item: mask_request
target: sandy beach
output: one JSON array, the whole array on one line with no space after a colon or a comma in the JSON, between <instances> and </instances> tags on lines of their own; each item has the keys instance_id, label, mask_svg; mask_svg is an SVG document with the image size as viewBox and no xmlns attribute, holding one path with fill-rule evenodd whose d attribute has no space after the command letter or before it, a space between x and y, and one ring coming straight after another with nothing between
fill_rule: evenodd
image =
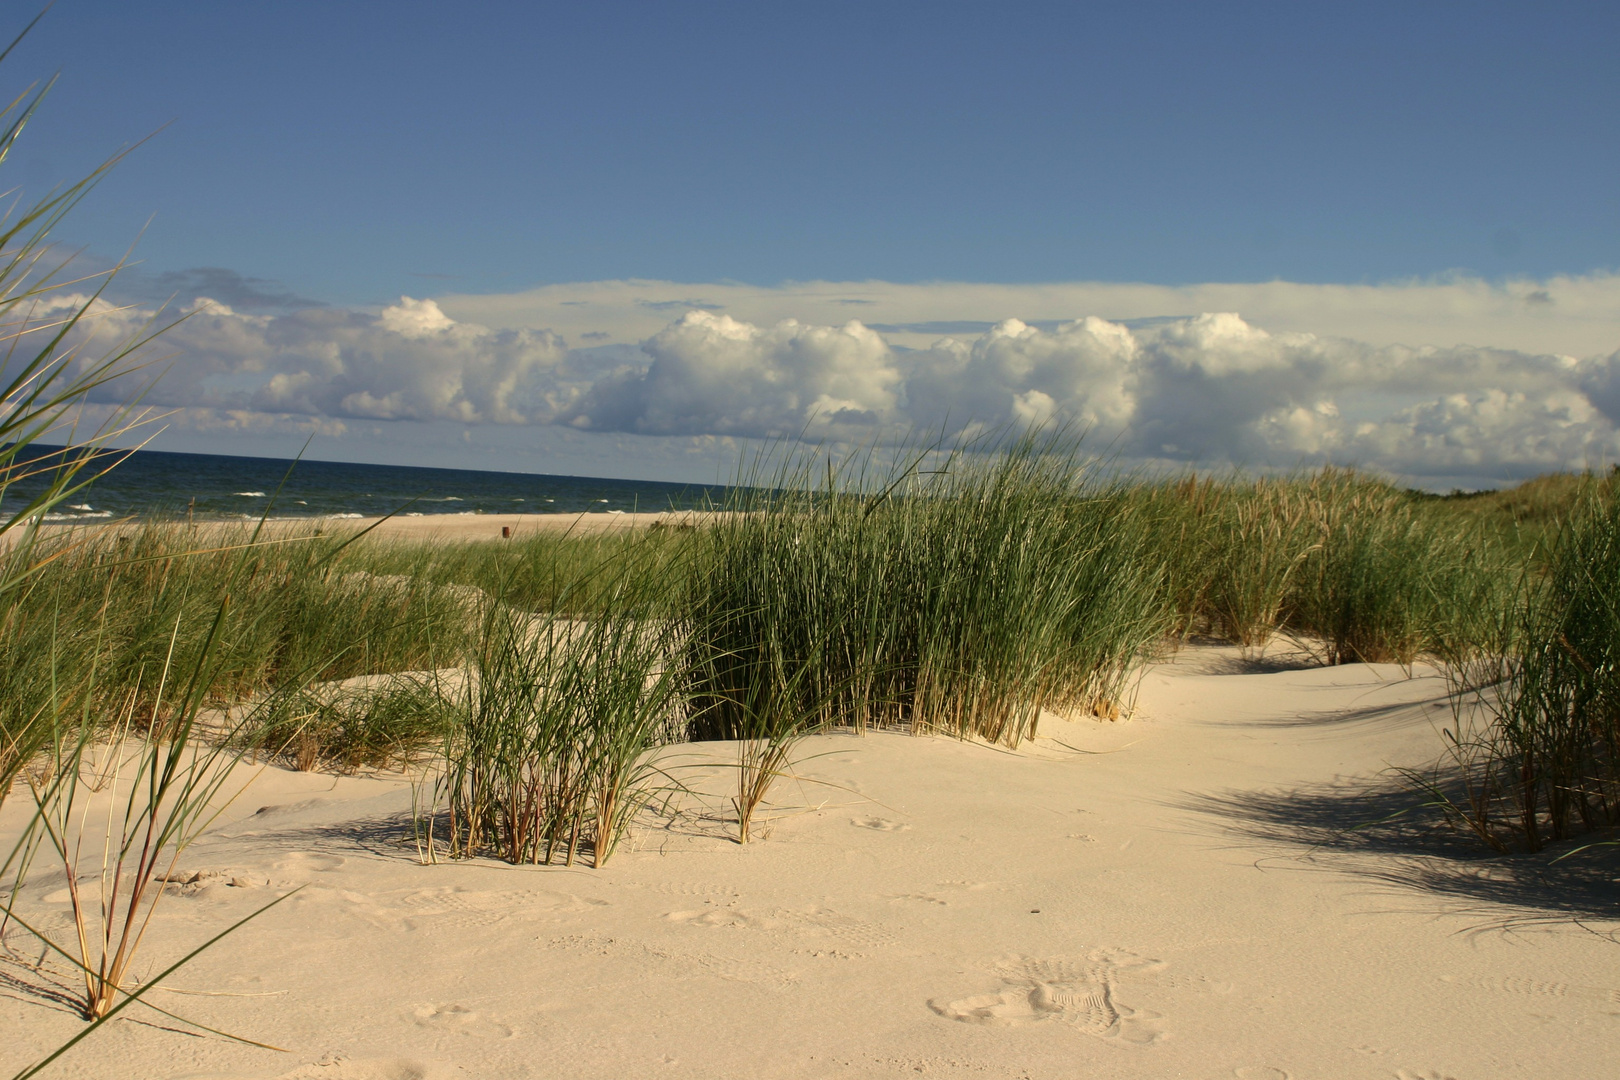
<instances>
[{"instance_id":1,"label":"sandy beach","mask_svg":"<svg viewBox=\"0 0 1620 1080\"><path fill-rule=\"evenodd\" d=\"M189 1032L153 1011L135 1009L62 1058L51 1076L259 1080L437 1080L441 1078L744 1078L897 1077L1475 1080L1605 1076L1620 1042L1620 963L1612 856L1549 864L1555 853L1491 860L1457 837L1395 822L1347 833L1417 800L1384 776L1391 765L1427 766L1439 753L1446 684L1434 669L1352 664L1329 668L1249 663L1232 647L1199 646L1146 670L1133 716L1120 722L1043 718L1041 737L1017 752L952 739L891 734L813 736L799 748L796 782L779 782L759 838L744 847L731 841L719 798L730 782L726 743L671 747L669 765L714 800L637 830L605 869L513 866L489 860L421 865L410 837L411 779L398 775L343 777L265 768L183 864L194 883L170 886L146 947L151 971L267 900L298 886L303 890L200 957L153 1000L202 1023L283 1048L280 1053ZM82 1026L58 994L68 978L14 932L0 976L0 1070L19 1068ZM19 905L59 932L67 927L60 874L38 873ZM12 836L27 799L11 799L3 833Z\"/></svg>"},{"instance_id":2,"label":"sandy beach","mask_svg":"<svg viewBox=\"0 0 1620 1080\"><path fill-rule=\"evenodd\" d=\"M446 515L398 516L388 518L365 518L336 521L342 528L371 529L378 538L407 539L415 541L462 541L506 538L503 529L514 539L541 533L583 535L600 535L656 526L671 528L696 525L709 515L691 511L671 511L655 513L609 512L576 514Z\"/></svg>"},{"instance_id":3,"label":"sandy beach","mask_svg":"<svg viewBox=\"0 0 1620 1080\"><path fill-rule=\"evenodd\" d=\"M284 532L302 534L316 531L349 533L367 530L373 537L421 542L455 542L525 538L538 534L590 536L628 532L640 528L693 528L713 515L694 511L671 511L654 513L609 512L572 514L425 514L384 517L273 518L264 527L273 534ZM136 520L87 523L48 523L43 530L46 535L96 535L110 530L132 532L142 527ZM213 531L251 529L259 523L249 520L228 521L204 520L192 526L199 535L206 536Z\"/></svg>"}]
</instances>

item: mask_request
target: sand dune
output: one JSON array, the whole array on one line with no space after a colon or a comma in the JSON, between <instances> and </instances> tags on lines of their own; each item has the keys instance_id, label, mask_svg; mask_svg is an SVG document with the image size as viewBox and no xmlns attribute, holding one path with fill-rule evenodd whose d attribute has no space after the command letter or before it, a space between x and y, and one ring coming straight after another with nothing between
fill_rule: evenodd
<instances>
[{"instance_id":1,"label":"sand dune","mask_svg":"<svg viewBox=\"0 0 1620 1080\"><path fill-rule=\"evenodd\" d=\"M1593 935L1616 928L1615 860L1481 859L1464 842L1396 822L1348 835L1341 830L1413 802L1407 792L1379 793L1387 766L1428 764L1438 753L1445 683L1433 670L1357 665L1329 668L1249 665L1232 648L1206 647L1148 670L1133 719L1119 723L1044 718L1041 738L1019 753L941 738L823 735L803 744L799 782L781 782L763 838L742 848L728 840L719 801L638 833L604 869L517 867L486 861L420 866L409 840L410 781L398 776L340 778L267 769L184 863L193 881L171 885L147 948L154 965L285 890L304 889L197 960L159 1002L207 1024L287 1048L282 1054L189 1034L153 1012L111 1024L57 1065L54 1076L341 1080L497 1078L1183 1078L1187 1080L1593 1078L1610 1074L1620 1039L1620 944ZM81 1025L51 994L56 975L9 957L0 969L0 1070L16 1069ZM723 792L725 745L671 751L689 784ZM61 876L36 875L21 905L61 930ZM24 799L12 799L3 819L14 831Z\"/></svg>"}]
</instances>

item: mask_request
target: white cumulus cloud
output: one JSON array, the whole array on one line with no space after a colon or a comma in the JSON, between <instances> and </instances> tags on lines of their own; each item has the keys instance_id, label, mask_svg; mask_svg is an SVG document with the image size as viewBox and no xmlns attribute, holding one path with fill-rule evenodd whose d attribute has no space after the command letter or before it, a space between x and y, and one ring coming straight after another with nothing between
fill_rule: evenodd
<instances>
[{"instance_id":1,"label":"white cumulus cloud","mask_svg":"<svg viewBox=\"0 0 1620 1080\"><path fill-rule=\"evenodd\" d=\"M448 319L433 301L406 298L376 314L322 307L280 315L247 315L200 297L185 319L159 338L161 351L175 354L170 370L147 397L151 404L370 420L448 421L465 424L524 424L547 418L555 408L556 373L567 354L559 337L543 330L494 330ZM103 318L103 331L146 318L149 313L130 308Z\"/></svg>"},{"instance_id":2,"label":"white cumulus cloud","mask_svg":"<svg viewBox=\"0 0 1620 1080\"><path fill-rule=\"evenodd\" d=\"M1069 423L1124 461L1275 467L1331 462L1371 467L1432 485L1470 477L1482 483L1620 460L1620 351L1577 354L1462 342L1391 342L1268 325L1230 310L1125 320L1083 314L1073 319L953 323L935 332L885 329L857 304L840 305L840 321L751 320L720 310L688 287L700 307L657 311L654 329L637 341L599 346L596 331L576 333L572 345L551 329L495 328L452 316L434 300L405 298L376 312L324 307L275 314L245 313L204 299L158 343L172 366L147 401L177 408L195 430L355 430L358 422L520 426L654 438L890 439ZM93 322L104 341L135 331L151 311L100 306ZM1530 318L1543 319L1551 303L1536 302Z\"/></svg>"},{"instance_id":3,"label":"white cumulus cloud","mask_svg":"<svg viewBox=\"0 0 1620 1080\"><path fill-rule=\"evenodd\" d=\"M790 319L766 329L694 309L641 345L648 362L645 368L628 367L592 385L576 406L561 413L557 419L578 427L667 435L701 434L792 437L808 428L816 433L893 422L901 377L893 351L880 335L856 321L840 327L807 326Z\"/></svg>"}]
</instances>

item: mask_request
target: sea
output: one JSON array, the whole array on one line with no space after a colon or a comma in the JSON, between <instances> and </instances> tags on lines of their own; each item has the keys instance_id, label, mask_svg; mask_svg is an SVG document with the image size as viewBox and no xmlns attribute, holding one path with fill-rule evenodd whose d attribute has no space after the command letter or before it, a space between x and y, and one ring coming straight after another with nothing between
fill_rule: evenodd
<instances>
[{"instance_id":1,"label":"sea","mask_svg":"<svg viewBox=\"0 0 1620 1080\"><path fill-rule=\"evenodd\" d=\"M136 450L44 516L47 521L66 523L122 518L239 520L443 515L620 513L699 509L724 502L726 487L634 480L336 462ZM37 477L12 483L3 500L14 506L38 490L44 479ZM28 458L49 454L54 448L35 445L25 451Z\"/></svg>"}]
</instances>

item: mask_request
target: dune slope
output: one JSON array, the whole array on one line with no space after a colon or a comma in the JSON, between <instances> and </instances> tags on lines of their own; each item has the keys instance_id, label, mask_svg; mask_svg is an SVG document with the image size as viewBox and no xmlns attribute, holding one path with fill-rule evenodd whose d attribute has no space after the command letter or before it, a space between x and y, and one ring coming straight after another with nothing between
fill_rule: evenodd
<instances>
[{"instance_id":1,"label":"dune slope","mask_svg":"<svg viewBox=\"0 0 1620 1080\"><path fill-rule=\"evenodd\" d=\"M718 804L639 831L604 869L418 863L409 840L410 782L400 777L339 778L266 769L184 865L201 876L165 897L147 954L154 965L293 885L304 890L198 960L154 1000L201 1022L286 1048L281 1054L190 1034L150 1011L113 1024L59 1062L51 1076L357 1080L554 1077L694 1080L841 1077L1423 1078L1592 1077L1606 1074L1620 1041L1620 944L1599 935L1620 925L1620 863L1603 851L1552 865L1548 856L1494 859L1407 816L1349 833L1417 801L1379 774L1436 758L1445 683L1421 667L1410 680L1397 667L1269 668L1214 647L1188 650L1145 674L1134 718L1122 723L1044 719L1042 739L1016 754L980 745L891 734L815 737L802 746L799 782L781 782L764 838L742 848L728 840ZM0 976L0 1073L18 1068L80 1025L51 992L66 976L28 966L38 950L13 930ZM691 785L722 793L724 746L678 748L671 762ZM59 930L66 926L60 876L36 875L21 904ZM14 798L0 823L14 827L25 799Z\"/></svg>"}]
</instances>

